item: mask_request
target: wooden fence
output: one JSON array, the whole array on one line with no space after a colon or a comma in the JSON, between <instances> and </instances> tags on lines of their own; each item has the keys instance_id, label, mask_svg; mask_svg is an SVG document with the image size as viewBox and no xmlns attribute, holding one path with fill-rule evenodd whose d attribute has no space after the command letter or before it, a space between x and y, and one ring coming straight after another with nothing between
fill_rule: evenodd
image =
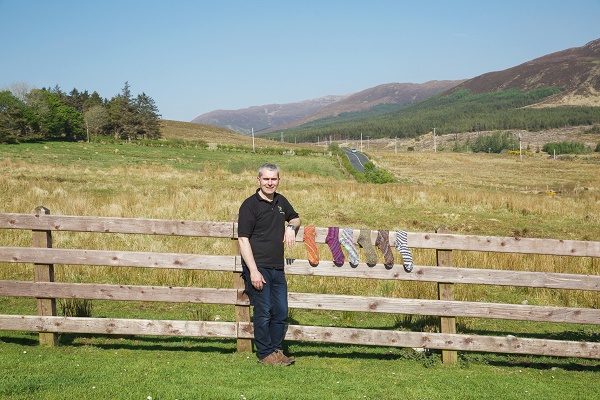
<instances>
[{"instance_id":1,"label":"wooden fence","mask_svg":"<svg viewBox=\"0 0 600 400\"><path fill-rule=\"evenodd\" d=\"M53 215L43 207L37 207L32 214L0 213L0 229L31 230L33 237L33 247L0 247L0 262L34 264L34 281L0 280L0 295L37 298L38 315L0 315L0 330L40 331L40 343L50 345L57 344L57 334L62 332L96 334L212 337L237 339L238 351L252 350L253 329L248 299L243 292L240 258L234 251L228 256L111 250L64 249L52 248L52 232L88 232L203 237L237 240L237 225L232 222L219 222ZM453 250L469 251L552 255L600 258L600 242L545 239L457 235L438 230L437 233L408 233L409 248L436 249L437 266L416 266L407 274L400 263L388 270L381 265L371 268L362 263L355 268L335 268L332 261L321 261L318 267L311 267L307 260L287 260L286 274L366 279L438 282L438 300L303 293L289 292L289 308L437 316L440 320L439 333L315 326L289 325L285 340L401 347L441 349L443 363L456 363L457 351L491 352L590 358L600 359L600 343L591 342L498 336L456 334L456 317L483 318L600 325L599 309L458 301L453 298L454 284L473 284L591 291L600 292L600 275L591 275L452 267ZM64 317L56 316L56 298L65 299L177 302L235 305L236 322ZM167 287L54 282L54 264L224 271L233 273L233 288ZM325 243L328 228L317 228L316 243ZM390 243L395 244L395 233L390 231ZM303 228L298 231L297 240L302 242ZM374 230L372 242L377 238Z\"/></svg>"}]
</instances>

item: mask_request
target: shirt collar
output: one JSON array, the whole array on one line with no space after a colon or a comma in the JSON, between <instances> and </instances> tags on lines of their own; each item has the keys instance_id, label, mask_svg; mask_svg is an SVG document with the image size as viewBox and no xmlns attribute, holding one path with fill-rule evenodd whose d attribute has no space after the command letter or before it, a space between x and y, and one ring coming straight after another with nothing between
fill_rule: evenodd
<instances>
[{"instance_id":1,"label":"shirt collar","mask_svg":"<svg viewBox=\"0 0 600 400\"><path fill-rule=\"evenodd\" d=\"M259 194L260 188L256 189L255 195L259 200L260 201L264 201L268 203L276 203L279 195L277 192L275 192L273 197L273 201L268 201L270 200L265 199Z\"/></svg>"}]
</instances>

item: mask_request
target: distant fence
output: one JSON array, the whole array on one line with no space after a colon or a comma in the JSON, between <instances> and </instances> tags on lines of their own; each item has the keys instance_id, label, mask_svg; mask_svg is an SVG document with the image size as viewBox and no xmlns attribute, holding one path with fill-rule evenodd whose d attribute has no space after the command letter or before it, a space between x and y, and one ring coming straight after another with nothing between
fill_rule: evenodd
<instances>
[{"instance_id":1,"label":"distant fence","mask_svg":"<svg viewBox=\"0 0 600 400\"><path fill-rule=\"evenodd\" d=\"M33 247L0 247L0 262L34 264L34 281L0 280L0 296L37 298L38 315L0 315L0 330L40 331L40 344L56 345L58 333L211 337L236 339L239 352L252 350L253 329L248 298L243 292L240 257L232 248L232 254L227 256L111 250L61 249L52 248L52 233L65 231L203 237L237 240L237 225L232 222L219 222L53 215L45 207L37 207L33 214L0 213L0 229L31 230L33 237ZM387 270L381 265L371 268L361 262L356 268L336 268L332 261L321 261L317 267L311 267L307 260L288 260L286 274L366 279L438 282L438 300L289 292L289 308L437 316L440 321L440 333L298 325L289 325L285 340L363 345L441 349L443 363L456 363L457 351L491 352L589 358L600 359L600 343L505 336L457 334L455 317L498 319L600 325L599 309L458 301L453 296L454 284L473 284L590 291L600 292L600 275L591 275L452 267L452 250L590 257L600 257L600 242L545 239L458 235L438 231L438 233L407 233L410 248L436 249L437 266L414 266L412 273L406 273L400 263ZM56 316L56 298L73 299L224 304L235 306L236 322L67 317ZM171 287L54 282L54 264L94 266L109 266L224 271L233 273L232 288ZM316 228L316 242L325 243L327 228ZM396 234L390 231L390 245L394 244ZM298 231L297 241L302 241L303 228Z\"/></svg>"}]
</instances>

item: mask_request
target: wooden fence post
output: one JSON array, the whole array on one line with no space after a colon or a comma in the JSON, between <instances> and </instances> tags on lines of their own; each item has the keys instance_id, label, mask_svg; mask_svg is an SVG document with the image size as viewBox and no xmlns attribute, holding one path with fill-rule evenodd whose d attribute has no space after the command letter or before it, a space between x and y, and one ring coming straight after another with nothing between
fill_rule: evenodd
<instances>
[{"instance_id":1,"label":"wooden fence post","mask_svg":"<svg viewBox=\"0 0 600 400\"><path fill-rule=\"evenodd\" d=\"M245 283L241 273L235 272L233 274L233 288L238 290L237 301L249 298L244 292L245 288ZM237 323L244 322L250 323L250 305L235 305L235 317ZM237 352L252 352L252 339L241 339L237 338ZM233 228L232 242L235 246L234 253L237 255L236 259L241 255L240 252L237 237L237 232L235 232L235 222ZM233 221L238 219L234 219Z\"/></svg>"},{"instance_id":2,"label":"wooden fence post","mask_svg":"<svg viewBox=\"0 0 600 400\"><path fill-rule=\"evenodd\" d=\"M454 284L448 283L438 282L438 299L451 301L454 300ZM456 324L455 317L440 317L440 327L441 333L454 334L456 333ZM443 266L445 267L452 266L452 250L436 250L436 258L437 266ZM442 360L443 364L455 364L457 361L457 351L449 350L442 350ZM437 229L436 233L443 233L447 234L452 232L447 228L443 226Z\"/></svg>"},{"instance_id":3,"label":"wooden fence post","mask_svg":"<svg viewBox=\"0 0 600 400\"><path fill-rule=\"evenodd\" d=\"M34 282L54 282L54 264L34 264ZM36 298L37 308L39 316L56 316L56 298ZM32 230L33 240L33 247L37 247L52 248L52 236L51 231ZM45 345L53 347L58 345L58 334L50 332L39 332L39 337L40 345ZM37 206L34 211L34 214L39 215L43 214L46 215L50 214L50 210L42 206Z\"/></svg>"}]
</instances>

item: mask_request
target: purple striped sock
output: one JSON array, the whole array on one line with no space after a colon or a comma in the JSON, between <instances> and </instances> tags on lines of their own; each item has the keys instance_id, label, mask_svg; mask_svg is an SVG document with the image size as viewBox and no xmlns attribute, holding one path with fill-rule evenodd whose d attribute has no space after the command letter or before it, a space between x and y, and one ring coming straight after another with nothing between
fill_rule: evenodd
<instances>
[{"instance_id":1,"label":"purple striped sock","mask_svg":"<svg viewBox=\"0 0 600 400\"><path fill-rule=\"evenodd\" d=\"M328 227L328 234L325 240L326 243L329 247L332 253L335 266L341 266L344 264L345 258L344 254L340 245L339 238L338 239L339 233L339 227Z\"/></svg>"}]
</instances>

